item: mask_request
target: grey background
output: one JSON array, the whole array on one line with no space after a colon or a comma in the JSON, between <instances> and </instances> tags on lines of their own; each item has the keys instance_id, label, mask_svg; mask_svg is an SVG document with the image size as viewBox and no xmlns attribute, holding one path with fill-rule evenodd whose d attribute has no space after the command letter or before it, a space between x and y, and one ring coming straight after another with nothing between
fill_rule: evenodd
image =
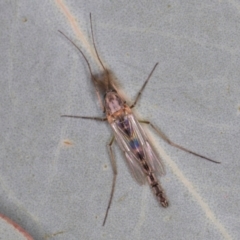
<instances>
[{"instance_id":1,"label":"grey background","mask_svg":"<svg viewBox=\"0 0 240 240\"><path fill-rule=\"evenodd\" d=\"M112 173L106 145L110 139L111 131L107 124L91 121L61 118L61 114L101 116L94 90L91 85L88 69L84 60L76 50L57 30L61 30L85 50L81 40L75 34L57 1L11 1L3 0L0 4L0 38L1 95L0 154L1 158L0 177L0 212L18 223L36 239L170 239L239 239L240 166L239 162L240 150L239 126L240 110L240 5L238 1L97 1L64 1L91 45L89 11L93 16L93 25L98 51L106 66L113 71L124 91L132 101L155 63L159 65L136 108L141 118L150 120L156 125L172 140L192 150L222 162L219 166L170 147L150 131L154 143L163 160L167 175L160 179L170 202L169 208L163 209L157 203L148 186L138 186L129 173L118 147L114 147L119 172L113 201L105 228L102 224L111 188ZM98 66L87 50L85 52L96 70Z\"/></svg>"}]
</instances>

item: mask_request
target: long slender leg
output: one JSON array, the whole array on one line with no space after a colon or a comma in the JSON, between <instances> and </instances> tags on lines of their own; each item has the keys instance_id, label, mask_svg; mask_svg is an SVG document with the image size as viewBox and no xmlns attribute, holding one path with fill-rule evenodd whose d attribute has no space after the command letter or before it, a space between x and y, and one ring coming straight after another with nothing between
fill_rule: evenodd
<instances>
[{"instance_id":1,"label":"long slender leg","mask_svg":"<svg viewBox=\"0 0 240 240\"><path fill-rule=\"evenodd\" d=\"M139 122L147 124L151 126L158 134L162 139L172 146L173 146L188 153L192 154L196 156L212 162L220 164L219 163L221 162L216 161L204 156L194 152L188 149L173 142L163 133L156 127L150 122L148 121L139 121Z\"/></svg>"},{"instance_id":2,"label":"long slender leg","mask_svg":"<svg viewBox=\"0 0 240 240\"><path fill-rule=\"evenodd\" d=\"M92 120L101 121L105 121L108 119L105 117L93 117L81 116L67 115L61 115L61 117L65 117L78 118Z\"/></svg>"},{"instance_id":3,"label":"long slender leg","mask_svg":"<svg viewBox=\"0 0 240 240\"><path fill-rule=\"evenodd\" d=\"M158 64L159 63L156 63L153 68L148 77L145 81L142 87L138 93L138 94L134 102L130 107L131 108L133 108L136 104L138 100L140 97L140 96L142 93L150 78Z\"/></svg>"},{"instance_id":4,"label":"long slender leg","mask_svg":"<svg viewBox=\"0 0 240 240\"><path fill-rule=\"evenodd\" d=\"M103 223L103 227L104 226L107 218L110 207L112 202L115 186L117 174L117 168L113 153L112 146L113 143L115 139L114 135L111 139L111 140L108 145L108 149L111 162L113 173L113 178L111 192L108 204L105 215Z\"/></svg>"}]
</instances>

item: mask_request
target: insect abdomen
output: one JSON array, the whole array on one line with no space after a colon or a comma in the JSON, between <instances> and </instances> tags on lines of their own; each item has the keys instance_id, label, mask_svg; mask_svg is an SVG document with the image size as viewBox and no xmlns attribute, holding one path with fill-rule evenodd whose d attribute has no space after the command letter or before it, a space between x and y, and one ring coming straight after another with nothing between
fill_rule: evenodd
<instances>
[{"instance_id":1,"label":"insect abdomen","mask_svg":"<svg viewBox=\"0 0 240 240\"><path fill-rule=\"evenodd\" d=\"M155 175L153 174L148 165L145 161L142 161L142 165L147 175L147 179L150 186L153 191L154 195L158 198L157 199L163 207L167 207L168 205L168 201L165 195L164 191Z\"/></svg>"},{"instance_id":2,"label":"insect abdomen","mask_svg":"<svg viewBox=\"0 0 240 240\"><path fill-rule=\"evenodd\" d=\"M157 198L157 199L163 207L167 207L168 205L168 201L165 195L164 191L155 175L154 174L152 169L149 165L145 159L145 156L141 147L137 139L132 139L129 144L135 153L140 162L145 173L147 177L148 182L152 189L154 194Z\"/></svg>"}]
</instances>

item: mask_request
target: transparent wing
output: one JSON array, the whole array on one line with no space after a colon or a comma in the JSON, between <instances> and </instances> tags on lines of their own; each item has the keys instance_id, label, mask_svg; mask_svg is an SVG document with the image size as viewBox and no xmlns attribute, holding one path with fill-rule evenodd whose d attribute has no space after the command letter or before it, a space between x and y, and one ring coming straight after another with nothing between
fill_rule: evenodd
<instances>
[{"instance_id":1,"label":"transparent wing","mask_svg":"<svg viewBox=\"0 0 240 240\"><path fill-rule=\"evenodd\" d=\"M139 184L141 185L145 184L146 180L146 177L141 167L131 154L131 152L125 152L125 154L127 161L126 161L132 175Z\"/></svg>"},{"instance_id":2,"label":"transparent wing","mask_svg":"<svg viewBox=\"0 0 240 240\"><path fill-rule=\"evenodd\" d=\"M140 145L139 147L143 150L145 158L145 159L150 166L153 172L157 175L161 175L165 174L163 166L160 159L155 152L151 146L144 131L136 119L133 114L130 114L125 116L129 122L129 123L134 139L137 139ZM111 125L114 131L116 139L120 147L124 152L127 160L127 162L132 174L138 183L141 184L145 183L146 179L145 174L140 164L139 160L134 153L130 145L130 143L131 139L125 134L122 131L118 126L116 122L115 122L111 124Z\"/></svg>"},{"instance_id":3,"label":"transparent wing","mask_svg":"<svg viewBox=\"0 0 240 240\"><path fill-rule=\"evenodd\" d=\"M140 165L135 158L130 149L120 130L118 129L117 125L113 123L112 126L112 127L114 131L115 137L117 141L120 148L124 151L126 158L128 167L130 170L131 174L136 181L141 185L142 185L146 182L146 178L144 173Z\"/></svg>"},{"instance_id":4,"label":"transparent wing","mask_svg":"<svg viewBox=\"0 0 240 240\"><path fill-rule=\"evenodd\" d=\"M148 157L150 164L154 170L154 172L158 175L163 175L165 174L165 170L163 164L161 162L160 157L156 154L154 150L149 143L149 142L146 141L147 149L147 151Z\"/></svg>"},{"instance_id":5,"label":"transparent wing","mask_svg":"<svg viewBox=\"0 0 240 240\"><path fill-rule=\"evenodd\" d=\"M149 164L156 175L164 175L165 173L164 167L160 158L156 153L150 143L146 135L146 134L135 117L134 115L131 116L132 120L132 123L133 129L137 130L135 131L138 137L139 136L141 135L144 140L144 144L143 145L147 158Z\"/></svg>"}]
</instances>

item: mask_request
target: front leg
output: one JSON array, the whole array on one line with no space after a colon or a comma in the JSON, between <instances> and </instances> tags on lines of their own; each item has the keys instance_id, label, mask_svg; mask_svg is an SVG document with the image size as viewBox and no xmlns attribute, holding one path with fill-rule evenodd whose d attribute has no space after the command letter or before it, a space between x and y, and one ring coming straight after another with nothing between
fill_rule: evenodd
<instances>
[{"instance_id":1,"label":"front leg","mask_svg":"<svg viewBox=\"0 0 240 240\"><path fill-rule=\"evenodd\" d=\"M158 64L159 63L156 63L153 68L152 70L145 81L143 85L139 91L136 98L134 102L130 107L131 108L133 108L137 103L142 93L146 86L154 71Z\"/></svg>"},{"instance_id":2,"label":"front leg","mask_svg":"<svg viewBox=\"0 0 240 240\"><path fill-rule=\"evenodd\" d=\"M105 117L95 117L81 116L67 115L61 115L61 117L65 117L78 118L92 120L101 121L105 121L108 119Z\"/></svg>"}]
</instances>

